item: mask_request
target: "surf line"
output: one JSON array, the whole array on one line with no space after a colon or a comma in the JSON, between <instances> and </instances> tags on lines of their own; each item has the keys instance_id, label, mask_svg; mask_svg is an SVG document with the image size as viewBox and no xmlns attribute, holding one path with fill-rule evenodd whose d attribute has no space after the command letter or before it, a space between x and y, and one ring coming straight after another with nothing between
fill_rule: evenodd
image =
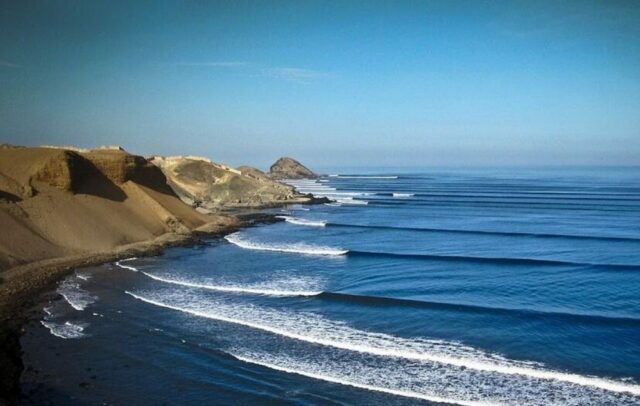
<instances>
[{"instance_id":1,"label":"surf line","mask_svg":"<svg viewBox=\"0 0 640 406\"><path fill-rule=\"evenodd\" d=\"M229 354L239 360L248 363L261 366L282 372L304 376L310 378L362 389L390 394L398 396L420 399L437 403L443 403L467 406L477 406L494 405L492 403L451 399L428 395L410 391L387 388L366 384L351 381L316 373L297 370L253 359L232 353Z\"/></svg>"},{"instance_id":2,"label":"surf line","mask_svg":"<svg viewBox=\"0 0 640 406\"><path fill-rule=\"evenodd\" d=\"M141 273L152 279L165 283L173 284L187 287L191 287L211 290L224 292L241 293L246 293L270 296L275 296L286 297L290 296L294 297L303 296L319 296L323 291L295 291L272 289L249 288L234 286L213 285L196 283L160 277L143 271Z\"/></svg>"},{"instance_id":3,"label":"surf line","mask_svg":"<svg viewBox=\"0 0 640 406\"><path fill-rule=\"evenodd\" d=\"M138 272L138 269L134 267L126 265L123 265L122 262L132 261L137 259L137 257L132 257L130 258L129 258L118 261L115 262L115 265L123 269L127 269L136 272Z\"/></svg>"},{"instance_id":4,"label":"surf line","mask_svg":"<svg viewBox=\"0 0 640 406\"><path fill-rule=\"evenodd\" d=\"M515 365L503 365L484 362L470 359L451 357L436 354L387 348L365 346L349 342L332 340L320 337L308 336L300 333L288 331L280 328L244 320L240 320L225 316L179 307L143 297L126 290L125 293L141 301L157 306L166 308L201 317L237 324L310 343L362 353L421 361L433 362L482 371L499 373L509 375L519 375L531 378L560 381L583 386L589 386L613 392L626 392L640 397L640 385L628 384L600 378L560 372L523 367Z\"/></svg>"}]
</instances>

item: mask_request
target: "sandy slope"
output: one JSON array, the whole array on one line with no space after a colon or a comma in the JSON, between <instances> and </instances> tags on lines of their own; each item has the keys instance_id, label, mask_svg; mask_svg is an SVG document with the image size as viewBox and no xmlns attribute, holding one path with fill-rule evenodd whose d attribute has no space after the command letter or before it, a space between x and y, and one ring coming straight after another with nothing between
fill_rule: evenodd
<instances>
[{"instance_id":1,"label":"sandy slope","mask_svg":"<svg viewBox=\"0 0 640 406\"><path fill-rule=\"evenodd\" d=\"M2 148L0 152L1 195L0 206L0 270L30 262L55 257L107 251L122 245L149 240L166 233L186 233L211 221L210 217L197 212L179 200L168 186L162 172L142 158L118 150L99 150L83 153L66 150L42 148Z\"/></svg>"}]
</instances>

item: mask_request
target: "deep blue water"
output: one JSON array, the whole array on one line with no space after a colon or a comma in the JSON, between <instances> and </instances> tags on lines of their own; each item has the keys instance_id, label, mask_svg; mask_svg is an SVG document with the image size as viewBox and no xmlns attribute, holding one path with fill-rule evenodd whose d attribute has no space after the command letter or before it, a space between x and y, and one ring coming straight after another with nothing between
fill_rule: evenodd
<instances>
[{"instance_id":1,"label":"deep blue water","mask_svg":"<svg viewBox=\"0 0 640 406\"><path fill-rule=\"evenodd\" d=\"M137 259L77 271L58 288L68 299L51 302L43 319L54 335L41 327L67 366L67 376L79 376L89 368L99 377L88 391L68 379L51 385L79 402L264 404L269 403L327 404L409 404L423 402L466 404L640 404L640 173L637 169L432 171L421 173L386 173L381 171L323 178L317 182L295 182L300 189L335 198L340 203L275 210L287 221L248 229L195 247L170 249L161 257ZM59 359L39 362L44 370L59 365Z\"/></svg>"}]
</instances>

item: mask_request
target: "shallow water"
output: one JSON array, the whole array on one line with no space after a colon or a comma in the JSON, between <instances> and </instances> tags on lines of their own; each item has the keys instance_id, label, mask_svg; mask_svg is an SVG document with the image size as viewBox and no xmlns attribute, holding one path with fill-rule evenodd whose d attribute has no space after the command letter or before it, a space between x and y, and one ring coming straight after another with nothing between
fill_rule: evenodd
<instances>
[{"instance_id":1,"label":"shallow water","mask_svg":"<svg viewBox=\"0 0 640 406\"><path fill-rule=\"evenodd\" d=\"M59 362L65 362L64 378L47 382L61 400L81 402L214 403L390 404L435 403L472 404L640 404L640 174L637 169L614 170L468 171L351 174L295 183L300 189L336 199L336 204L275 210L286 221L244 230L197 247L170 249L162 257L129 260L78 271L59 285L62 298L47 305L41 324L34 325L24 341L28 361L45 374L60 375ZM98 376L80 387L89 373ZM41 348L43 339L56 355Z\"/></svg>"}]
</instances>

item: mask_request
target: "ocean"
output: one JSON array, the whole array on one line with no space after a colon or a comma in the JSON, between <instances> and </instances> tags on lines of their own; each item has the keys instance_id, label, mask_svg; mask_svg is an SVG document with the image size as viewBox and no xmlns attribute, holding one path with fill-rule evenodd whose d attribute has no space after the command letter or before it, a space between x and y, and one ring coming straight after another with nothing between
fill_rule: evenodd
<instances>
[{"instance_id":1,"label":"ocean","mask_svg":"<svg viewBox=\"0 0 640 406\"><path fill-rule=\"evenodd\" d=\"M23 340L26 364L39 372L44 389L27 380L24 386L54 402L88 404L322 404L403 405L407 404L622 405L640 404L640 168L577 169L550 168L542 170L512 169L391 171L379 170L344 172L311 181L290 181L302 191L335 199L334 203L270 210L284 221L250 228L194 246L168 249L163 256L127 260L78 270L60 283L55 296L42 308L39 323L31 323Z\"/></svg>"}]
</instances>

